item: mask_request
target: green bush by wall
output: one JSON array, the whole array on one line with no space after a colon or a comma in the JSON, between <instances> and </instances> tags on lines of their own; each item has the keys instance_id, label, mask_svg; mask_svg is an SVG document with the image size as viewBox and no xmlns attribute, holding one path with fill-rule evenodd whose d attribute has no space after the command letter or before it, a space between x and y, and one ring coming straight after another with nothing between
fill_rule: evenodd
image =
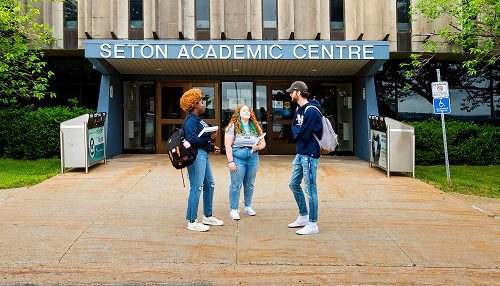
<instances>
[{"instance_id":1,"label":"green bush by wall","mask_svg":"<svg viewBox=\"0 0 500 286\"><path fill-rule=\"evenodd\" d=\"M500 127L491 125L477 124L472 122L454 121L446 121L446 130L450 165L498 165L500 162ZM420 122L409 122L415 128L416 140L416 164L421 165L427 165L444 164L444 154L441 122L437 120L428 120Z\"/></svg>"},{"instance_id":2,"label":"green bush by wall","mask_svg":"<svg viewBox=\"0 0 500 286\"><path fill-rule=\"evenodd\" d=\"M73 107L47 107L35 109L34 107L30 106L24 108L10 107L0 109L0 156L17 159L29 159L58 157L60 154L59 135L60 123L86 113L94 113L94 111L85 108Z\"/></svg>"}]
</instances>

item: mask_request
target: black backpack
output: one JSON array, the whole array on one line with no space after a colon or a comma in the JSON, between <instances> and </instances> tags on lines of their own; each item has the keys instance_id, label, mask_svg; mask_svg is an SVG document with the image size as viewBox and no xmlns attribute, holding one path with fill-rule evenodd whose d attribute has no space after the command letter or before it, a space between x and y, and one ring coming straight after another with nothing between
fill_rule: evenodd
<instances>
[{"instance_id":1,"label":"black backpack","mask_svg":"<svg viewBox=\"0 0 500 286\"><path fill-rule=\"evenodd\" d=\"M192 146L187 148L182 144L185 140L184 135L183 128L178 129L176 128L173 133L169 138L167 142L168 148L168 154L172 164L174 168L179 169L185 168L190 165L195 161L197 153L197 149Z\"/></svg>"}]
</instances>

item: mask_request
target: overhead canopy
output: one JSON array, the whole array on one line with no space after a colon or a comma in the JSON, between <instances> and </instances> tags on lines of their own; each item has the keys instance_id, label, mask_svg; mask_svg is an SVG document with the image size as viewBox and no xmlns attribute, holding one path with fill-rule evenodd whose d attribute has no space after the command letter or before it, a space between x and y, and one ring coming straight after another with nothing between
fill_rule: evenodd
<instances>
[{"instance_id":1,"label":"overhead canopy","mask_svg":"<svg viewBox=\"0 0 500 286\"><path fill-rule=\"evenodd\" d=\"M86 40L85 45L85 56L104 74L151 75L221 75L310 76L352 76L360 73L367 74L374 73L383 62L389 58L389 43L382 41L235 41L148 41L126 40Z\"/></svg>"}]
</instances>

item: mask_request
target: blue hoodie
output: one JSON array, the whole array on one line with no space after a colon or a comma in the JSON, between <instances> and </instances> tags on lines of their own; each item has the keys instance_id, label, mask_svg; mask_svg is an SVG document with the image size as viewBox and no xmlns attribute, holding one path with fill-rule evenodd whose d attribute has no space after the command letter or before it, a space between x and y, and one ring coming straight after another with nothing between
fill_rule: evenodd
<instances>
[{"instance_id":1,"label":"blue hoodie","mask_svg":"<svg viewBox=\"0 0 500 286\"><path fill-rule=\"evenodd\" d=\"M211 138L210 134L205 134L198 138L198 135L204 127L209 126L197 116L191 113L186 116L185 120L183 125L184 137L191 145L197 149L202 148L208 153L214 149L214 145L211 144Z\"/></svg>"},{"instance_id":2,"label":"blue hoodie","mask_svg":"<svg viewBox=\"0 0 500 286\"><path fill-rule=\"evenodd\" d=\"M321 114L314 108L310 107L304 115L306 107L311 105L321 109L319 101L311 100L302 106L297 108L295 112L292 128L293 136L297 139L296 152L297 154L306 155L315 158L320 158L320 148L319 144L312 134L315 134L320 140L322 137L323 127Z\"/></svg>"}]
</instances>

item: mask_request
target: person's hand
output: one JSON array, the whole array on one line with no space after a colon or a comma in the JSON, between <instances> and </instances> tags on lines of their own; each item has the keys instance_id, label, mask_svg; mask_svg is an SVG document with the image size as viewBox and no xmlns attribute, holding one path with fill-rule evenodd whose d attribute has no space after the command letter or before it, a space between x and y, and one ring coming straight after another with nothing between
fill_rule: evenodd
<instances>
[{"instance_id":1,"label":"person's hand","mask_svg":"<svg viewBox=\"0 0 500 286\"><path fill-rule=\"evenodd\" d=\"M217 132L213 132L211 135L211 139L216 139L218 132L216 131Z\"/></svg>"},{"instance_id":2,"label":"person's hand","mask_svg":"<svg viewBox=\"0 0 500 286\"><path fill-rule=\"evenodd\" d=\"M257 143L253 145L252 148L252 152L255 152L260 150L260 148L258 144L259 143Z\"/></svg>"},{"instance_id":3,"label":"person's hand","mask_svg":"<svg viewBox=\"0 0 500 286\"><path fill-rule=\"evenodd\" d=\"M220 148L218 146L214 146L214 151L215 155L219 155L220 153Z\"/></svg>"},{"instance_id":4,"label":"person's hand","mask_svg":"<svg viewBox=\"0 0 500 286\"><path fill-rule=\"evenodd\" d=\"M236 166L234 162L230 162L229 164L228 162L228 167L231 172L236 173Z\"/></svg>"}]
</instances>

